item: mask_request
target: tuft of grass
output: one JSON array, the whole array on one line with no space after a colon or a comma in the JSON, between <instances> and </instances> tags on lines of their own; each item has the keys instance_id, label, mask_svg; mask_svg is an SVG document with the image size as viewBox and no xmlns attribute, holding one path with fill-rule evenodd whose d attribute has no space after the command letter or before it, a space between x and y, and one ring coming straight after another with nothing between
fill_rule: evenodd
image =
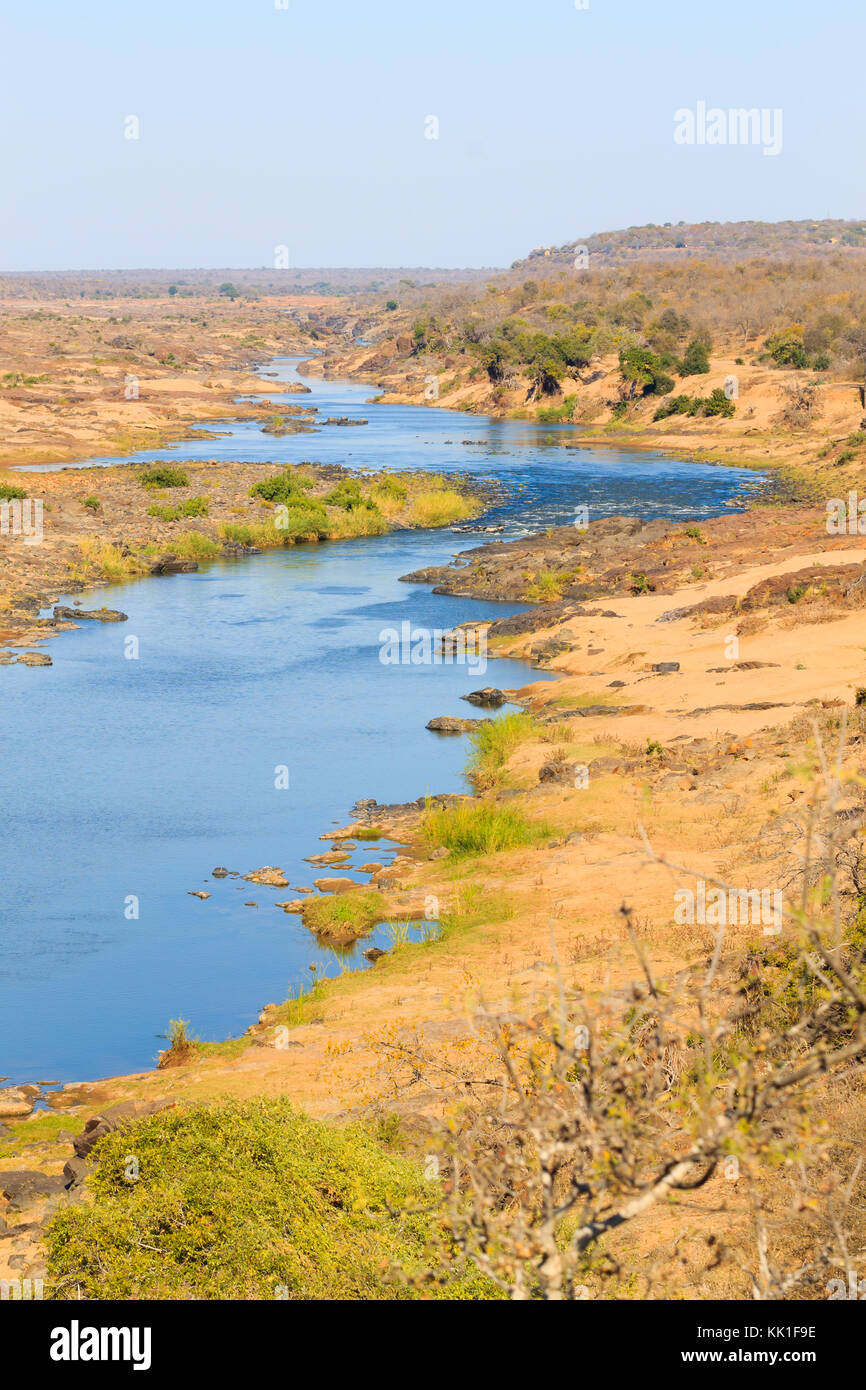
<instances>
[{"instance_id":1,"label":"tuft of grass","mask_svg":"<svg viewBox=\"0 0 866 1390\"><path fill-rule=\"evenodd\" d=\"M535 722L531 715L523 711L513 711L484 722L469 736L473 751L470 759L469 773L475 786L484 789L492 787L501 781L502 770L514 750L535 733Z\"/></svg>"},{"instance_id":2,"label":"tuft of grass","mask_svg":"<svg viewBox=\"0 0 866 1390\"><path fill-rule=\"evenodd\" d=\"M175 521L185 517L192 517L207 516L209 511L208 499L203 497L192 497L176 505L166 504L167 505L153 504L148 509L147 514L164 521Z\"/></svg>"},{"instance_id":3,"label":"tuft of grass","mask_svg":"<svg viewBox=\"0 0 866 1390\"><path fill-rule=\"evenodd\" d=\"M88 1183L91 1200L60 1210L48 1229L47 1283L53 1298L63 1300L333 1300L362 1302L422 1298L493 1299L499 1294L448 1242L441 1217L442 1193L438 1182L426 1178L421 1164L387 1149L362 1125L339 1126L311 1119L282 1096L171 1108L103 1137L94 1152L98 1169ZM139 1161L136 1181L127 1177L130 1153Z\"/></svg>"},{"instance_id":4,"label":"tuft of grass","mask_svg":"<svg viewBox=\"0 0 866 1390\"><path fill-rule=\"evenodd\" d=\"M172 552L181 557L203 561L213 559L222 554L222 548L218 540L199 531L191 530L183 532L172 538L170 543Z\"/></svg>"},{"instance_id":5,"label":"tuft of grass","mask_svg":"<svg viewBox=\"0 0 866 1390\"><path fill-rule=\"evenodd\" d=\"M170 1046L159 1054L158 1069L164 1069L184 1065L193 1060L197 1051L197 1040L188 1035L189 1020L173 1019L170 1023L169 1032L166 1036Z\"/></svg>"},{"instance_id":6,"label":"tuft of grass","mask_svg":"<svg viewBox=\"0 0 866 1390\"><path fill-rule=\"evenodd\" d=\"M0 501L11 501L24 499L27 495L25 490L19 486L0 482Z\"/></svg>"},{"instance_id":7,"label":"tuft of grass","mask_svg":"<svg viewBox=\"0 0 866 1390\"><path fill-rule=\"evenodd\" d=\"M166 466L162 466L143 471L139 476L139 481L143 486L161 488L185 487L189 485L188 475L182 470Z\"/></svg>"},{"instance_id":8,"label":"tuft of grass","mask_svg":"<svg viewBox=\"0 0 866 1390\"><path fill-rule=\"evenodd\" d=\"M302 917L305 926L312 930L318 937L329 938L338 944L351 942L366 933L383 920L386 914L385 900L381 894L373 890L358 890L327 896L304 899Z\"/></svg>"},{"instance_id":9,"label":"tuft of grass","mask_svg":"<svg viewBox=\"0 0 866 1390\"><path fill-rule=\"evenodd\" d=\"M532 582L526 590L525 595L527 600L540 603L555 601L561 597L564 587L574 577L569 573L558 572L551 569L541 571L535 575Z\"/></svg>"},{"instance_id":10,"label":"tuft of grass","mask_svg":"<svg viewBox=\"0 0 866 1390\"><path fill-rule=\"evenodd\" d=\"M446 847L455 859L494 853L531 844L551 833L549 825L543 823L531 822L514 806L498 806L492 801L462 802L445 808L428 808L422 823L422 833L429 848Z\"/></svg>"},{"instance_id":11,"label":"tuft of grass","mask_svg":"<svg viewBox=\"0 0 866 1390\"><path fill-rule=\"evenodd\" d=\"M453 488L442 487L424 490L411 497L404 520L406 525L423 528L433 528L468 519L477 512L477 505Z\"/></svg>"},{"instance_id":12,"label":"tuft of grass","mask_svg":"<svg viewBox=\"0 0 866 1390\"><path fill-rule=\"evenodd\" d=\"M515 914L514 902L500 890L488 890L478 883L463 883L455 889L451 905L440 913L440 940L471 931L480 926L511 920Z\"/></svg>"},{"instance_id":13,"label":"tuft of grass","mask_svg":"<svg viewBox=\"0 0 866 1390\"><path fill-rule=\"evenodd\" d=\"M77 542L81 557L81 565L70 564L70 571L74 579L85 582L94 578L103 578L113 583L129 579L146 572L147 567L142 558L131 554L126 554L118 547L93 537L80 537Z\"/></svg>"},{"instance_id":14,"label":"tuft of grass","mask_svg":"<svg viewBox=\"0 0 866 1390\"><path fill-rule=\"evenodd\" d=\"M99 510L101 504L99 500L96 496L91 495L82 499L82 505L87 508L94 511Z\"/></svg>"}]
</instances>

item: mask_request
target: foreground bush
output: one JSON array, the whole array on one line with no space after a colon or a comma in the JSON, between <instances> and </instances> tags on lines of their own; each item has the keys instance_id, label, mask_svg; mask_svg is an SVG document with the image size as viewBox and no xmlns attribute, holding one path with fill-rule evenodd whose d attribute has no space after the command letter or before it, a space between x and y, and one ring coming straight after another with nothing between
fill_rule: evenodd
<instances>
[{"instance_id":1,"label":"foreground bush","mask_svg":"<svg viewBox=\"0 0 866 1390\"><path fill-rule=\"evenodd\" d=\"M55 1297L70 1299L336 1299L479 1298L495 1296L474 1269L450 1257L437 1282L418 1285L435 1271L442 1251L439 1218L430 1208L439 1202L439 1191L414 1161L389 1153L361 1127L337 1128L308 1118L283 1099L259 1099L166 1111L105 1137L97 1147L98 1169L90 1183L94 1201L62 1210L48 1232L48 1281ZM138 1178L129 1180L130 1155L138 1161Z\"/></svg>"}]
</instances>

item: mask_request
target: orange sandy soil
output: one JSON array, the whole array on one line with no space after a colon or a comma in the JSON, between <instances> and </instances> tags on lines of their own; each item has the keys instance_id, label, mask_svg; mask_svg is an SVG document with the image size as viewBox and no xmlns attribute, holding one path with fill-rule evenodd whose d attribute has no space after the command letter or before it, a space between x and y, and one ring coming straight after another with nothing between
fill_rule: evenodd
<instances>
[{"instance_id":1,"label":"orange sandy soil","mask_svg":"<svg viewBox=\"0 0 866 1390\"><path fill-rule=\"evenodd\" d=\"M286 386L252 374L247 368L272 356L308 351L314 344L288 317L288 309L309 309L334 303L311 295L257 302L214 300L82 300L0 301L0 470L29 464L70 462L107 454L120 454L194 437L200 422L257 415L268 407L235 403L237 395L285 391ZM128 376L137 378L138 397L127 400Z\"/></svg>"},{"instance_id":2,"label":"orange sandy soil","mask_svg":"<svg viewBox=\"0 0 866 1390\"><path fill-rule=\"evenodd\" d=\"M77 1133L85 1118L125 1098L192 1100L283 1093L318 1117L396 1111L410 1129L436 1114L442 1102L426 1084L387 1062L387 1043L419 1034L443 1057L471 1054L478 1045L473 1020L482 995L488 1007L531 1009L552 989L553 941L568 986L602 1001L619 995L638 971L618 913L623 902L634 905L639 932L659 976L707 957L707 929L674 925L674 890L692 879L649 857L642 835L662 859L688 867L692 878L718 876L745 889L782 881L795 865L814 754L813 720L846 710L856 730L855 693L866 681L866 618L862 607L816 585L797 602L774 602L744 615L697 615L658 625L661 612L724 594L742 596L757 583L813 565L863 565L866 543L842 539L829 554L817 527L798 520L773 540L786 552L781 560L740 553L712 582L679 584L675 594L617 594L607 601L620 617L573 615L540 636L568 635L573 647L550 664L560 678L515 692L540 722L513 754L493 795L514 797L524 814L549 826L538 845L473 859L431 858L415 816L398 815L377 824L405 845L390 887L392 908L434 894L456 923L440 940L397 947L367 972L345 974L305 1003L267 1007L247 1038L207 1050L182 1066L66 1087L51 1101ZM736 1184L719 1177L675 1207L651 1212L612 1245L625 1263L692 1259L692 1271L680 1297L729 1296L734 1286L705 1272L713 1257L700 1242L745 1218ZM0 1168L30 1167L58 1173L70 1153L68 1139L37 1138L42 1119L8 1121L9 1138L0 1139ZM588 786L538 780L540 768L551 761L589 767ZM37 1235L0 1239L0 1276L14 1253L38 1260ZM615 703L642 708L615 718L574 713L584 706ZM724 646L731 634L739 634L738 661L769 663L757 669L736 669ZM497 643L496 651L519 652L539 638L537 632ZM755 931L733 928L727 948L732 956ZM677 673L655 676L648 667L668 659L681 665ZM862 741L853 740L849 763L863 774ZM722 564L713 547L713 523L704 523L708 558Z\"/></svg>"}]
</instances>

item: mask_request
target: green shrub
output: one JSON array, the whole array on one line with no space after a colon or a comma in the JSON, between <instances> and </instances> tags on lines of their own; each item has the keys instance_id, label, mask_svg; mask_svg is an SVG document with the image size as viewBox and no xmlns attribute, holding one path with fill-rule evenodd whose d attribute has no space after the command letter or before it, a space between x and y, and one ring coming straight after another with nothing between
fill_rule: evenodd
<instances>
[{"instance_id":1,"label":"green shrub","mask_svg":"<svg viewBox=\"0 0 866 1390\"><path fill-rule=\"evenodd\" d=\"M161 488L185 487L189 485L189 480L187 474L179 469L164 466L146 470L139 475L139 481L143 486Z\"/></svg>"},{"instance_id":2,"label":"green shrub","mask_svg":"<svg viewBox=\"0 0 866 1390\"><path fill-rule=\"evenodd\" d=\"M0 483L0 501L8 501L24 499L27 495L23 488L13 485L4 483Z\"/></svg>"},{"instance_id":3,"label":"green shrub","mask_svg":"<svg viewBox=\"0 0 866 1390\"><path fill-rule=\"evenodd\" d=\"M63 1208L48 1228L47 1282L55 1299L113 1300L401 1300L415 1298L496 1298L493 1288L448 1247L437 1211L441 1198L438 1183L427 1180L419 1163L389 1152L360 1125L339 1127L311 1119L281 1097L169 1109L102 1139L96 1149L97 1169L89 1184L94 1201ZM136 1157L138 1177L129 1180L129 1155Z\"/></svg>"},{"instance_id":4,"label":"green shrub","mask_svg":"<svg viewBox=\"0 0 866 1390\"><path fill-rule=\"evenodd\" d=\"M95 511L99 509L101 504L98 498L92 495L82 499L82 505L87 508Z\"/></svg>"},{"instance_id":5,"label":"green shrub","mask_svg":"<svg viewBox=\"0 0 866 1390\"><path fill-rule=\"evenodd\" d=\"M680 366L680 376L685 377L690 375L705 374L710 372L709 351L709 345L705 339L695 338L688 345Z\"/></svg>"},{"instance_id":6,"label":"green shrub","mask_svg":"<svg viewBox=\"0 0 866 1390\"><path fill-rule=\"evenodd\" d=\"M252 485L248 494L252 497L258 496L267 501L285 504L294 500L308 501L304 496L304 491L312 486L312 480L303 475L293 474L286 470L261 480Z\"/></svg>"},{"instance_id":7,"label":"green shrub","mask_svg":"<svg viewBox=\"0 0 866 1390\"><path fill-rule=\"evenodd\" d=\"M725 418L732 418L735 412L735 402L727 397L723 388L716 388L711 391L710 395L703 404L703 415L708 416L721 416Z\"/></svg>"},{"instance_id":8,"label":"green shrub","mask_svg":"<svg viewBox=\"0 0 866 1390\"><path fill-rule=\"evenodd\" d=\"M352 511L359 508L376 509L376 504L369 498L363 497L358 482L353 479L343 479L336 487L321 499L324 504L339 507L346 511Z\"/></svg>"},{"instance_id":9,"label":"green shrub","mask_svg":"<svg viewBox=\"0 0 866 1390\"><path fill-rule=\"evenodd\" d=\"M801 332L795 328L773 335L767 339L764 346L767 352L775 363L779 366L791 366L795 368L806 368L808 364L808 357L804 344Z\"/></svg>"}]
</instances>

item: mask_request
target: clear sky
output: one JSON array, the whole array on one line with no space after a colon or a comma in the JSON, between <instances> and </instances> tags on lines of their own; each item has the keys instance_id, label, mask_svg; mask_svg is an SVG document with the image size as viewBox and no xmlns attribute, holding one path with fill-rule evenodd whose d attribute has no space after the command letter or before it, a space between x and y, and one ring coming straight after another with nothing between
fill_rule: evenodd
<instances>
[{"instance_id":1,"label":"clear sky","mask_svg":"<svg viewBox=\"0 0 866 1390\"><path fill-rule=\"evenodd\" d=\"M588 9L563 0L287 0L186 0L3 0L0 16L0 211L0 269L274 266L274 246L288 246L291 266L502 266L539 245L557 244L594 231L650 222L866 216L866 81L866 5L863 0L729 0L588 0ZM675 111L708 107L782 109L782 153L767 157L760 146L677 145L673 138ZM129 115L139 120L139 139L124 138ZM439 120L438 140L424 138L430 115Z\"/></svg>"}]
</instances>

